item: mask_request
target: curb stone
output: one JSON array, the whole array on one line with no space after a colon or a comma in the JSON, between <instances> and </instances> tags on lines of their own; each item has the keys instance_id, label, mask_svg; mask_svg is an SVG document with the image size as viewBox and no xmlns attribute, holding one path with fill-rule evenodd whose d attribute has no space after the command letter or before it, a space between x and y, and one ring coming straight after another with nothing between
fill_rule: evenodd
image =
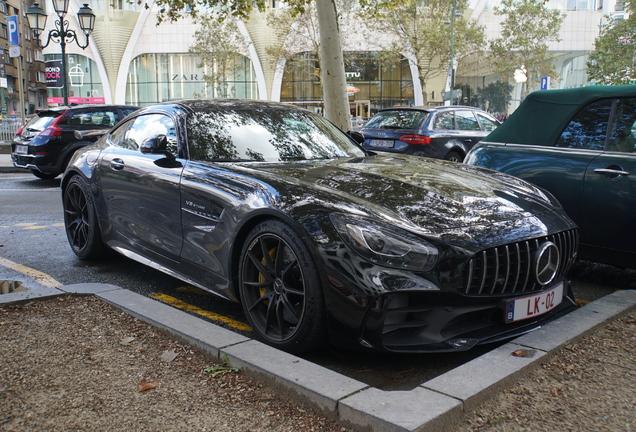
<instances>
[{"instance_id":1,"label":"curb stone","mask_svg":"<svg viewBox=\"0 0 636 432\"><path fill-rule=\"evenodd\" d=\"M627 313L636 307L636 290L618 291L595 301L564 316L535 331L518 338L444 374L432 379L409 391L382 391L287 353L283 352L144 296L113 285L89 283L0 295L0 307L68 294L81 295L93 295L178 339L186 342L215 357L227 356L231 364L241 368L242 372L266 383L294 398L311 405L317 410L359 430L414 432L451 431L463 420L465 415L478 407L530 368L536 366L557 353L559 349L579 339L602 325ZM513 352L521 349L528 351L526 357L512 356Z\"/></svg>"}]
</instances>

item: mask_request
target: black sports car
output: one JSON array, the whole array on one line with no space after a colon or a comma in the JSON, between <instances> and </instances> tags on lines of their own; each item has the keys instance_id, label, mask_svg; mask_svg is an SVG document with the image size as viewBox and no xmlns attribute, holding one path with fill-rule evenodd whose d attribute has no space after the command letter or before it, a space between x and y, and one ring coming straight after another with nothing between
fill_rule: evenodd
<instances>
[{"instance_id":1,"label":"black sports car","mask_svg":"<svg viewBox=\"0 0 636 432\"><path fill-rule=\"evenodd\" d=\"M72 250L82 259L96 259L108 248L241 304L258 339L292 353L312 349L329 341L337 346L416 352L465 350L477 344L508 338L529 331L574 305L568 271L577 254L577 229L550 194L516 178L480 168L438 160L368 153L355 140L318 115L288 105L246 100L174 101L135 111L93 145L77 152L63 177L62 186L66 230Z\"/></svg>"}]
</instances>

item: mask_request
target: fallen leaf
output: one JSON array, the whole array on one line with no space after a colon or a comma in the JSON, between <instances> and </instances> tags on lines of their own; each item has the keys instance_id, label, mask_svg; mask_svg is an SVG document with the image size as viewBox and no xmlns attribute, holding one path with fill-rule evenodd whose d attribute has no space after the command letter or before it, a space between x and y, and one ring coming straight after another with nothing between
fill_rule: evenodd
<instances>
[{"instance_id":1,"label":"fallen leaf","mask_svg":"<svg viewBox=\"0 0 636 432\"><path fill-rule=\"evenodd\" d=\"M142 380L138 385L138 392L142 392L148 390L156 388L158 384L158 379L156 379L152 381L147 381L146 379L142 379Z\"/></svg>"},{"instance_id":2,"label":"fallen leaf","mask_svg":"<svg viewBox=\"0 0 636 432\"><path fill-rule=\"evenodd\" d=\"M135 337L127 337L119 341L120 344L126 346L128 345L136 339Z\"/></svg>"},{"instance_id":3,"label":"fallen leaf","mask_svg":"<svg viewBox=\"0 0 636 432\"><path fill-rule=\"evenodd\" d=\"M531 356L531 352L528 350L516 350L511 353L512 356L521 357L529 357Z\"/></svg>"},{"instance_id":4,"label":"fallen leaf","mask_svg":"<svg viewBox=\"0 0 636 432\"><path fill-rule=\"evenodd\" d=\"M561 390L557 388L552 388L550 391L553 396L555 397L559 397L561 394Z\"/></svg>"},{"instance_id":5,"label":"fallen leaf","mask_svg":"<svg viewBox=\"0 0 636 432\"><path fill-rule=\"evenodd\" d=\"M569 371L574 371L575 367L574 365L570 365L565 368L565 369Z\"/></svg>"},{"instance_id":6,"label":"fallen leaf","mask_svg":"<svg viewBox=\"0 0 636 432\"><path fill-rule=\"evenodd\" d=\"M175 352L175 349L174 349L163 352L161 356L161 360L167 363L169 363L173 361L178 355L179 354Z\"/></svg>"}]
</instances>

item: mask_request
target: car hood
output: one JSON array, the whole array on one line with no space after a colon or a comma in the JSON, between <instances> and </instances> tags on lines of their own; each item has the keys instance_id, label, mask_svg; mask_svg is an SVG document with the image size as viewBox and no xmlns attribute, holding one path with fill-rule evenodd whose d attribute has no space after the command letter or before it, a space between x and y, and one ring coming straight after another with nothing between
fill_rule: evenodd
<instances>
[{"instance_id":1,"label":"car hood","mask_svg":"<svg viewBox=\"0 0 636 432\"><path fill-rule=\"evenodd\" d=\"M470 166L423 158L409 157L374 156L370 157L301 163L272 163L250 164L250 168L267 175L267 182L292 182L300 186L291 193L297 197L290 200L280 197L284 201L303 202L297 198L299 193L311 200L310 195L322 205L333 206L335 210L383 219L404 224L429 234L437 234L465 227L488 226L503 222L517 224L533 223L542 227L541 215L554 214L556 209L539 189L516 178ZM284 187L275 187L278 191L291 189Z\"/></svg>"}]
</instances>

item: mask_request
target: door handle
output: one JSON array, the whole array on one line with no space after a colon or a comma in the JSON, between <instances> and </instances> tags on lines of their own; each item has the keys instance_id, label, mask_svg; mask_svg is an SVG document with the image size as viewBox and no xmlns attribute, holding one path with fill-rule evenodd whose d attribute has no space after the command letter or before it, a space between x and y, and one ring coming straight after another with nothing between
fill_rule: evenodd
<instances>
[{"instance_id":1,"label":"door handle","mask_svg":"<svg viewBox=\"0 0 636 432\"><path fill-rule=\"evenodd\" d=\"M626 176L630 174L629 172L623 170L619 168L620 169L604 168L595 169L594 172L600 174L604 175L608 177Z\"/></svg>"},{"instance_id":2,"label":"door handle","mask_svg":"<svg viewBox=\"0 0 636 432\"><path fill-rule=\"evenodd\" d=\"M123 170L125 165L123 160L118 158L114 158L116 159L112 159L110 163L110 167L115 170Z\"/></svg>"}]
</instances>

